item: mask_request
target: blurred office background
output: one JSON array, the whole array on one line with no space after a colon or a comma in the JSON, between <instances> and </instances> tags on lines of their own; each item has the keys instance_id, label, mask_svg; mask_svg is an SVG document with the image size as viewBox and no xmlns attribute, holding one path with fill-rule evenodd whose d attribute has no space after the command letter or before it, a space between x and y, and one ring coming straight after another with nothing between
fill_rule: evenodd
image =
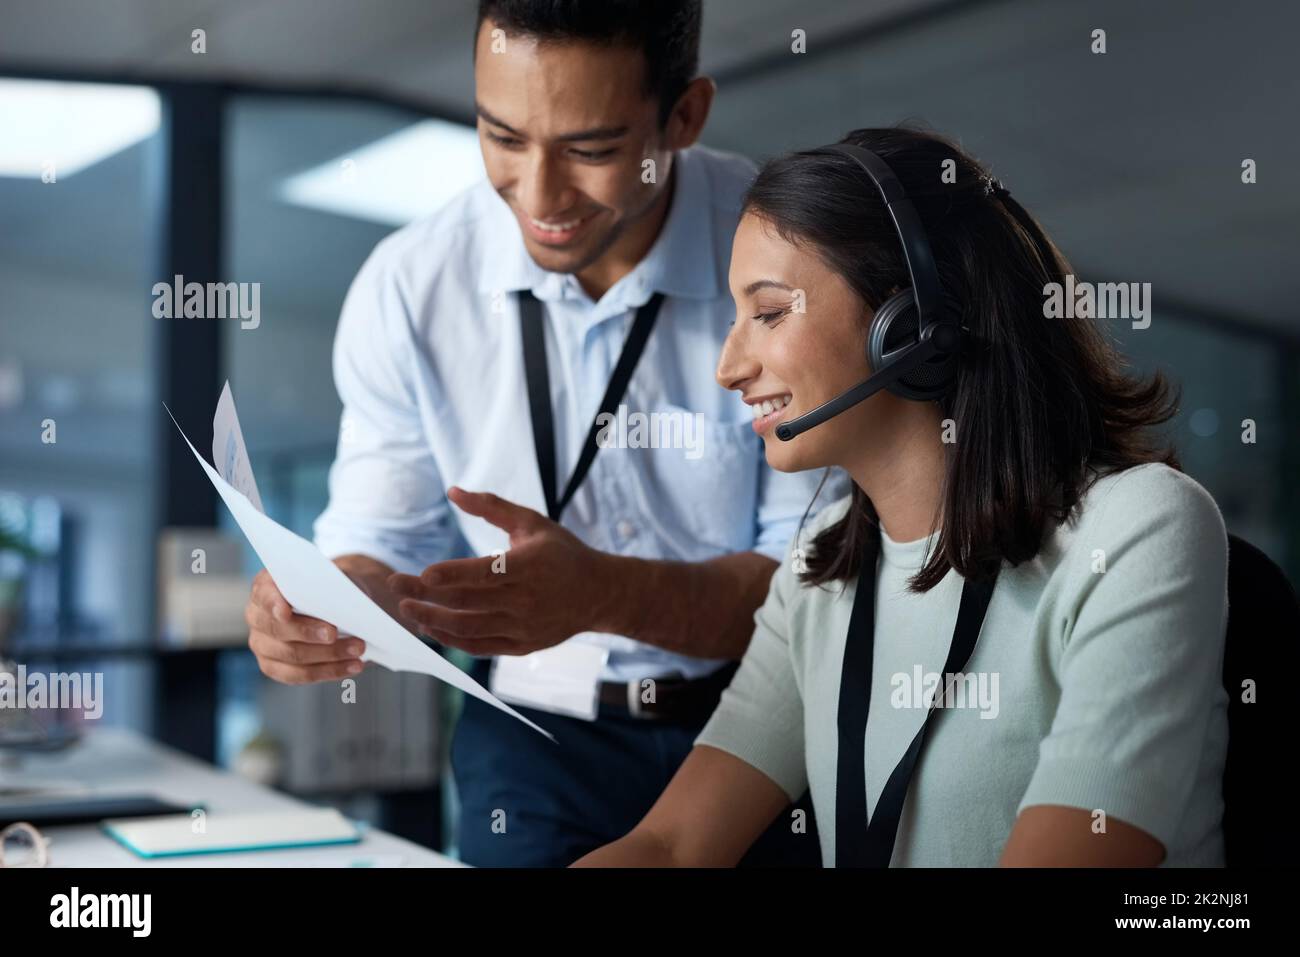
<instances>
[{"instance_id":1,"label":"blurred office background","mask_svg":"<svg viewBox=\"0 0 1300 957\"><path fill-rule=\"evenodd\" d=\"M457 704L432 679L366 673L362 696L375 704L342 727L330 724L338 689L284 689L263 680L246 648L240 594L258 566L165 416L164 400L203 451L221 382L230 379L268 513L304 536L324 504L340 409L329 368L333 332L346 287L375 242L403 223L432 210L482 173L472 123L472 0L46 0L40 4L0 0L0 530L0 650L34 667L104 671L109 690L105 718L224 765L272 775L283 789L333 803L436 846L454 840L444 758ZM706 0L702 69L717 79L720 92L703 141L756 158L837 139L848 129L914 119L961 138L1045 224L1086 280L1152 283L1155 317L1146 331L1117 321L1112 330L1138 369L1166 369L1183 387L1182 413L1172 429L1187 471L1215 495L1230 530L1254 541L1300 582L1300 325L1296 280L1300 85L1292 50L1300 9L1285 2L1044 3L1039 0ZM151 286L172 277L261 283L261 325L153 319ZM207 591L187 590L189 555L199 542L210 555ZM1242 184L1241 162L1256 160L1258 183ZM1107 53L1091 53L1093 29L1106 30ZM793 30L806 31L807 53L791 53ZM1256 442L1242 443L1242 420L1255 421ZM206 52L194 53L193 30L205 31Z\"/></svg>"}]
</instances>

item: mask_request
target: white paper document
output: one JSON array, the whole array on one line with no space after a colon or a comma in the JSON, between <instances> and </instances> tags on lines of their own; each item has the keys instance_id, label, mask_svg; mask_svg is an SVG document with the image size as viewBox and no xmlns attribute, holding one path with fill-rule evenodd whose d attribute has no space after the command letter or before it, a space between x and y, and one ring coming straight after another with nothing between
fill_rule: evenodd
<instances>
[{"instance_id":1,"label":"white paper document","mask_svg":"<svg viewBox=\"0 0 1300 957\"><path fill-rule=\"evenodd\" d=\"M246 496L259 512L266 513L257 488L236 412L228 380L224 386L220 396L213 422L213 465L224 480Z\"/></svg>"},{"instance_id":2,"label":"white paper document","mask_svg":"<svg viewBox=\"0 0 1300 957\"><path fill-rule=\"evenodd\" d=\"M396 671L411 671L431 675L503 711L554 741L554 736L508 706L398 623L311 543L273 521L202 458L173 417L173 421L282 594L296 612L334 624L341 633L358 636L367 643L362 658ZM242 461L250 485L253 477L240 436L236 461ZM228 410L233 429L227 434L240 435L232 401Z\"/></svg>"}]
</instances>

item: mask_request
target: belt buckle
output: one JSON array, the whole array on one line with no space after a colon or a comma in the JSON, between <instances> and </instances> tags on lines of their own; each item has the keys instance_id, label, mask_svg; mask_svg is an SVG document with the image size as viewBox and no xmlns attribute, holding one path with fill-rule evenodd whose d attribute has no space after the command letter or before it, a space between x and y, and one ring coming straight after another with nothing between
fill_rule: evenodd
<instances>
[{"instance_id":1,"label":"belt buckle","mask_svg":"<svg viewBox=\"0 0 1300 957\"><path fill-rule=\"evenodd\" d=\"M640 719L651 717L651 715L646 714L640 700L640 682L635 680L626 682L627 694L627 705L629 713L633 718Z\"/></svg>"}]
</instances>

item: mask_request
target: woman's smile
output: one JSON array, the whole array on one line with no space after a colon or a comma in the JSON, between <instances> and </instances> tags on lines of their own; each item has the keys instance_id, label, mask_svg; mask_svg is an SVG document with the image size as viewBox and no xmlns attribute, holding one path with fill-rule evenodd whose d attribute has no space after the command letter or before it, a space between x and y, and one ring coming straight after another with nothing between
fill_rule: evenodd
<instances>
[{"instance_id":1,"label":"woman's smile","mask_svg":"<svg viewBox=\"0 0 1300 957\"><path fill-rule=\"evenodd\" d=\"M764 435L782 418L791 400L791 395L787 394L747 397L743 400L750 405L753 416L753 430L760 435Z\"/></svg>"}]
</instances>

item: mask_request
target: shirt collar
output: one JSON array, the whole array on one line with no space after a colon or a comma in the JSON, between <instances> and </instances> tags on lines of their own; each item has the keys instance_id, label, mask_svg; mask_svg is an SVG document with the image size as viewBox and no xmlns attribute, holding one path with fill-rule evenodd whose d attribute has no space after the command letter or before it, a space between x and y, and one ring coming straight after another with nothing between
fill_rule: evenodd
<instances>
[{"instance_id":1,"label":"shirt collar","mask_svg":"<svg viewBox=\"0 0 1300 957\"><path fill-rule=\"evenodd\" d=\"M675 298L712 299L721 295L711 213L712 207L708 177L702 158L689 149L674 154L675 181L670 209L656 242L634 269L606 292L605 299L620 299L625 308L642 305L656 291ZM497 254L484 257L479 277L479 289L485 293L530 290L542 301L561 299L576 281L570 275L544 271L528 254L514 214L498 195L493 192L494 220L489 233Z\"/></svg>"}]
</instances>

